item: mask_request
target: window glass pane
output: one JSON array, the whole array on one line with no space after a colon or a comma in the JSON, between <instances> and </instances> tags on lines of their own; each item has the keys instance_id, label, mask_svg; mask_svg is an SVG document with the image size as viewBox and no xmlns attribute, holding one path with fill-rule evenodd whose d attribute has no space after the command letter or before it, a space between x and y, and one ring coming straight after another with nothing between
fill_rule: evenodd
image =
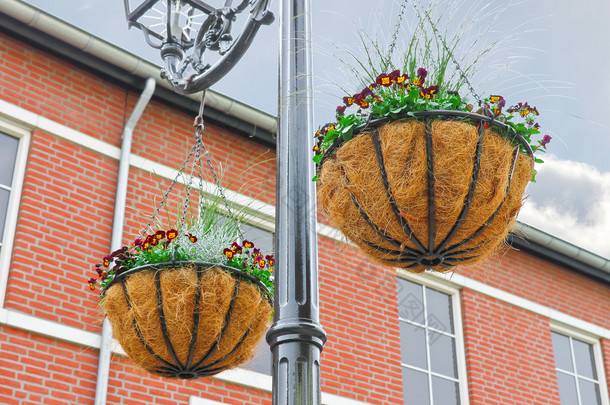
<instances>
[{"instance_id":1,"label":"window glass pane","mask_svg":"<svg viewBox=\"0 0 610 405\"><path fill-rule=\"evenodd\" d=\"M274 239L273 241L274 233L255 227L251 225L244 225L241 230L243 233L244 237L251 241L255 244L255 247L260 249L266 254L272 254L274 250Z\"/></svg>"},{"instance_id":2,"label":"window glass pane","mask_svg":"<svg viewBox=\"0 0 610 405\"><path fill-rule=\"evenodd\" d=\"M424 369L427 369L426 347L425 328L404 322L400 322L401 354L401 362L413 366Z\"/></svg>"},{"instance_id":3,"label":"window glass pane","mask_svg":"<svg viewBox=\"0 0 610 405\"><path fill-rule=\"evenodd\" d=\"M552 335L553 349L555 360L555 366L560 369L567 371L573 372L571 352L569 338L566 336L553 332L551 332Z\"/></svg>"},{"instance_id":4,"label":"window glass pane","mask_svg":"<svg viewBox=\"0 0 610 405\"><path fill-rule=\"evenodd\" d=\"M403 367L403 387L404 405L429 405L430 403L428 379L428 375L418 371Z\"/></svg>"},{"instance_id":5,"label":"window glass pane","mask_svg":"<svg viewBox=\"0 0 610 405\"><path fill-rule=\"evenodd\" d=\"M397 287L398 289L398 297L399 317L423 324L424 322L423 287L419 285L403 279L399 279Z\"/></svg>"},{"instance_id":6,"label":"window glass pane","mask_svg":"<svg viewBox=\"0 0 610 405\"><path fill-rule=\"evenodd\" d=\"M457 378L455 343L455 339L451 337L434 332L429 331L429 343L431 370L436 373L455 378Z\"/></svg>"},{"instance_id":7,"label":"window glass pane","mask_svg":"<svg viewBox=\"0 0 610 405\"><path fill-rule=\"evenodd\" d=\"M448 295L428 288L426 291L426 299L428 322L429 327L445 332L454 333L454 329L452 319L452 308L451 297Z\"/></svg>"},{"instance_id":8,"label":"window glass pane","mask_svg":"<svg viewBox=\"0 0 610 405\"><path fill-rule=\"evenodd\" d=\"M460 402L459 397L459 386L457 382L452 381L442 378L435 376L432 377L433 399L433 405L459 405Z\"/></svg>"},{"instance_id":9,"label":"window glass pane","mask_svg":"<svg viewBox=\"0 0 610 405\"><path fill-rule=\"evenodd\" d=\"M7 211L10 192L6 190L2 189L0 189L0 241L2 240L2 236L4 231L4 226L6 219L6 215Z\"/></svg>"},{"instance_id":10,"label":"window glass pane","mask_svg":"<svg viewBox=\"0 0 610 405\"><path fill-rule=\"evenodd\" d=\"M575 378L567 374L558 371L557 374L561 405L574 405L578 403Z\"/></svg>"},{"instance_id":11,"label":"window glass pane","mask_svg":"<svg viewBox=\"0 0 610 405\"><path fill-rule=\"evenodd\" d=\"M594 405L601 405L601 399L599 389L599 385L590 381L584 380L579 378L578 381L581 400L581 404Z\"/></svg>"},{"instance_id":12,"label":"window glass pane","mask_svg":"<svg viewBox=\"0 0 610 405\"><path fill-rule=\"evenodd\" d=\"M272 375L272 358L270 349L268 343L264 337L259 343L254 355L250 360L240 367L257 372L268 375Z\"/></svg>"},{"instance_id":13,"label":"window glass pane","mask_svg":"<svg viewBox=\"0 0 610 405\"><path fill-rule=\"evenodd\" d=\"M594 379L597 379L596 374L594 363L593 346L587 343L574 339L572 339L572 343L574 352L574 356L576 368L576 372L579 376L583 376Z\"/></svg>"},{"instance_id":14,"label":"window glass pane","mask_svg":"<svg viewBox=\"0 0 610 405\"><path fill-rule=\"evenodd\" d=\"M11 186L11 185L19 140L17 138L0 133L0 184L7 186Z\"/></svg>"}]
</instances>

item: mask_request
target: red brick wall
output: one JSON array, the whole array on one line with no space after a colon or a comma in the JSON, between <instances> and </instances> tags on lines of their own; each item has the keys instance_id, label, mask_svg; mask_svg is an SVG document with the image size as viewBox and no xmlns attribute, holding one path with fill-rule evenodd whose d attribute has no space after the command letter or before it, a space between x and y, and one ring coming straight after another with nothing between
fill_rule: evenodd
<instances>
[{"instance_id":1,"label":"red brick wall","mask_svg":"<svg viewBox=\"0 0 610 405\"><path fill-rule=\"evenodd\" d=\"M328 335L328 339L322 354L322 383L326 392L353 398L373 404L402 404L402 377L400 365L400 343L396 289L396 278L394 269L376 266L365 260L362 254L353 247L342 246L325 237L319 237L320 307L320 320Z\"/></svg>"},{"instance_id":2,"label":"red brick wall","mask_svg":"<svg viewBox=\"0 0 610 405\"><path fill-rule=\"evenodd\" d=\"M469 290L464 290L461 295L468 381L470 405L543 404L559 404L559 399L550 331L548 319Z\"/></svg>"},{"instance_id":3,"label":"red brick wall","mask_svg":"<svg viewBox=\"0 0 610 405\"><path fill-rule=\"evenodd\" d=\"M95 395L98 360L98 350L80 347L4 326L0 327L0 403L8 405L40 405L93 404ZM193 381L162 379L154 377L133 366L129 360L114 356L112 358L107 398L108 404L151 405L188 405L190 395L205 398L227 404L239 405L246 404L271 404L271 395L209 378Z\"/></svg>"},{"instance_id":4,"label":"red brick wall","mask_svg":"<svg viewBox=\"0 0 610 405\"><path fill-rule=\"evenodd\" d=\"M95 393L95 386L98 358L98 351L76 346L8 327L0 326L0 403L8 405L39 405L92 404Z\"/></svg>"},{"instance_id":5,"label":"red brick wall","mask_svg":"<svg viewBox=\"0 0 610 405\"><path fill-rule=\"evenodd\" d=\"M83 282L93 275L93 259L103 257L109 249L109 237L112 227L112 213L114 209L115 176L119 164L115 161L38 131L33 132L23 187L5 303L5 307L90 331L98 331L98 314L94 307L91 294L85 294Z\"/></svg>"},{"instance_id":6,"label":"red brick wall","mask_svg":"<svg viewBox=\"0 0 610 405\"><path fill-rule=\"evenodd\" d=\"M565 269L527 253L510 250L492 257L479 268L458 268L458 273L482 282L489 285L581 319L608 329L610 325L610 285L600 283L588 277L570 270Z\"/></svg>"}]
</instances>

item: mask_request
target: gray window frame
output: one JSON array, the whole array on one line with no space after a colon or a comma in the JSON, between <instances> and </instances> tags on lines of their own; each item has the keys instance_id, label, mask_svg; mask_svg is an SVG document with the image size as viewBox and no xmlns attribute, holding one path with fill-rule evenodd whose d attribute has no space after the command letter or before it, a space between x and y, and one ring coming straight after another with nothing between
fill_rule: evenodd
<instances>
[{"instance_id":1,"label":"gray window frame","mask_svg":"<svg viewBox=\"0 0 610 405\"><path fill-rule=\"evenodd\" d=\"M426 274L415 274L402 270L398 271L399 278L415 283L423 287L424 301L426 289L430 289L450 296L452 311L453 333L448 332L431 327L426 327L426 332L431 331L455 338L455 353L457 364L455 365L456 369L457 377L449 380L457 382L459 387L459 405L469 405L467 374L465 356L465 351L463 333L463 326L461 316L460 290L447 284L442 280ZM429 370L425 370L401 363L401 369L408 368L422 372L425 372L428 376L428 382L429 394L433 400L431 380L435 373ZM430 348L427 346L426 353L428 364L428 369L430 369ZM399 322L405 322L422 326L399 316ZM443 378L448 379L444 375ZM427 323L426 319L423 320Z\"/></svg>"},{"instance_id":2,"label":"gray window frame","mask_svg":"<svg viewBox=\"0 0 610 405\"><path fill-rule=\"evenodd\" d=\"M561 324L552 322L550 327L550 331L564 336L570 338L570 346L572 365L573 367L575 362L573 344L573 340L577 340L584 343L591 345L595 370L597 376L597 380L578 374L577 371L571 371L560 369L553 363L556 374L560 372L577 378L581 378L598 384L600 393L601 405L610 405L610 400L607 394L608 390L600 341L600 337L591 335L576 328ZM579 386L576 384L577 389L578 401L581 402ZM552 353L555 357L555 352Z\"/></svg>"}]
</instances>

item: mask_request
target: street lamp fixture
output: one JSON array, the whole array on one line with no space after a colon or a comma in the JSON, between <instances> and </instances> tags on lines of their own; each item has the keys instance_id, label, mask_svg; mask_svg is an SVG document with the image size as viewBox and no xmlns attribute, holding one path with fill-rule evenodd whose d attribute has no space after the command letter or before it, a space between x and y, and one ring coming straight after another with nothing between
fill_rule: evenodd
<instances>
[{"instance_id":1,"label":"street lamp fixture","mask_svg":"<svg viewBox=\"0 0 610 405\"><path fill-rule=\"evenodd\" d=\"M208 88L228 73L241 58L250 45L261 25L270 25L274 20L274 15L268 10L269 0L223 0L218 7L199 0L124 0L125 12L129 27L138 27L144 34L145 40L151 47L159 49L164 63L161 76L169 82L175 91L182 94L197 92ZM244 23L239 34L233 34L234 24L239 21ZM208 55L218 53L213 63L208 62Z\"/></svg>"}]
</instances>

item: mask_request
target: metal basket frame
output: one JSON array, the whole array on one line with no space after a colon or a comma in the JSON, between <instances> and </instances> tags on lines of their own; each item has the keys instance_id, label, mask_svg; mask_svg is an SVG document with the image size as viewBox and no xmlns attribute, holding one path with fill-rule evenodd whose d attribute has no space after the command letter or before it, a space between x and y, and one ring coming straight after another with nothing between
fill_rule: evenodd
<instances>
[{"instance_id":1,"label":"metal basket frame","mask_svg":"<svg viewBox=\"0 0 610 405\"><path fill-rule=\"evenodd\" d=\"M144 339L137 321L133 317L133 325L141 342L149 353L164 366L152 370L157 374L170 378L193 379L212 375L241 363L241 358L237 358L231 365L218 366L236 351L248 337L251 327L247 330L233 349L226 355L210 364L203 365L216 350L225 333L231 318L241 282L245 281L255 284L265 299L273 306L273 299L267 287L257 278L240 270L222 264L196 261L176 261L148 264L130 269L118 275L108 283L102 292L102 299L109 287L117 284L121 285L129 310L132 306L125 280L131 275L146 270L154 271L154 277L160 324L165 342L172 361L167 361L157 354ZM189 352L186 363L182 364L177 357L170 338L165 320L160 273L164 271L188 266L197 271L197 287L195 295L195 307L193 313L193 332L190 343ZM222 328L211 347L201 360L194 364L193 359L199 320L199 311L201 303L201 295L202 277L204 273L213 268L218 268L231 274L236 280L231 302L227 311Z\"/></svg>"}]
</instances>

